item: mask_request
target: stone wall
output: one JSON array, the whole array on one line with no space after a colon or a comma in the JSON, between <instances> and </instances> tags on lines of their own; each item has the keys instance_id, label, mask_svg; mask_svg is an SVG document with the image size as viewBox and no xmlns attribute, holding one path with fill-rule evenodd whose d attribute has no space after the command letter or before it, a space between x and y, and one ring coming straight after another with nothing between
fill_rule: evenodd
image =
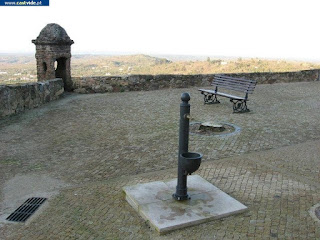
<instances>
[{"instance_id":1,"label":"stone wall","mask_svg":"<svg viewBox=\"0 0 320 240\"><path fill-rule=\"evenodd\" d=\"M254 79L258 81L258 84L266 84L281 83L300 82L319 81L320 79L320 69L315 69L317 70L309 70L293 72L265 72L247 73L227 74L231 76L244 78L249 79Z\"/></svg>"},{"instance_id":2,"label":"stone wall","mask_svg":"<svg viewBox=\"0 0 320 240\"><path fill-rule=\"evenodd\" d=\"M128 76L114 76L80 77L72 77L74 91L81 93L95 93L112 92L135 91L145 91L162 89L169 88L180 88L194 86L198 86L207 85L212 79L212 75L132 75Z\"/></svg>"},{"instance_id":3,"label":"stone wall","mask_svg":"<svg viewBox=\"0 0 320 240\"><path fill-rule=\"evenodd\" d=\"M85 77L73 77L72 79L74 91L80 93L98 93L111 92L134 91L145 91L169 88L183 88L195 86L202 87L210 86L210 84L215 74L208 74L206 75L141 75L119 76L107 76ZM305 70L307 71L287 72L279 72L271 73L273 72L251 73L224 73L230 76L246 78L247 79L254 79L258 81L258 84L286 83L290 82L311 81L319 81L319 70Z\"/></svg>"},{"instance_id":4,"label":"stone wall","mask_svg":"<svg viewBox=\"0 0 320 240\"><path fill-rule=\"evenodd\" d=\"M64 87L63 80L60 78L41 82L37 82L24 84L8 85L0 85L0 119L6 116L12 115L23 111L26 109L31 109L39 106L47 102L58 99L64 91Z\"/></svg>"}]
</instances>

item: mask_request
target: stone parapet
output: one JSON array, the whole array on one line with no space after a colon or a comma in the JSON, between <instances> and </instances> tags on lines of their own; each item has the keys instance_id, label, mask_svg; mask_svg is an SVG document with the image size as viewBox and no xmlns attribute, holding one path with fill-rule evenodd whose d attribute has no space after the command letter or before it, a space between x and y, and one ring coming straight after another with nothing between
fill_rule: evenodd
<instances>
[{"instance_id":1,"label":"stone parapet","mask_svg":"<svg viewBox=\"0 0 320 240\"><path fill-rule=\"evenodd\" d=\"M62 79L58 78L59 79L54 79L43 82L36 82L24 84L6 85L0 85L0 119L7 116L19 113L26 109L30 109L35 108L45 103L58 99L64 91L64 85Z\"/></svg>"},{"instance_id":2,"label":"stone parapet","mask_svg":"<svg viewBox=\"0 0 320 240\"><path fill-rule=\"evenodd\" d=\"M209 86L213 78L216 74L205 74L201 75L140 75L118 76L103 76L81 77L72 77L72 82L74 91L80 93L99 93L112 92L135 91L146 91L170 88L185 88L195 86L204 87ZM292 72L270 72L238 73L224 73L224 74L235 77L240 77L248 79L253 79L257 80L258 84L286 83L290 82L319 81L319 69L315 70L311 70Z\"/></svg>"}]
</instances>

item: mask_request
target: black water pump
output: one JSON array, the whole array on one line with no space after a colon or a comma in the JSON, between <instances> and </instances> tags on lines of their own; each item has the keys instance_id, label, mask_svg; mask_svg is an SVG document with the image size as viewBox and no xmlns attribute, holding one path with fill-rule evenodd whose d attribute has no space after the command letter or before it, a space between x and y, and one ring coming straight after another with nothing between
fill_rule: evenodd
<instances>
[{"instance_id":1,"label":"black water pump","mask_svg":"<svg viewBox=\"0 0 320 240\"><path fill-rule=\"evenodd\" d=\"M190 199L187 193L187 174L191 174L197 170L200 166L202 157L202 153L188 152L189 138L189 130L190 108L190 104L188 103L190 99L189 93L183 93L181 96L182 103L180 105L180 115L179 138L179 143L178 166L178 175L177 182L176 193L173 194L173 198L179 201L184 200Z\"/></svg>"}]
</instances>

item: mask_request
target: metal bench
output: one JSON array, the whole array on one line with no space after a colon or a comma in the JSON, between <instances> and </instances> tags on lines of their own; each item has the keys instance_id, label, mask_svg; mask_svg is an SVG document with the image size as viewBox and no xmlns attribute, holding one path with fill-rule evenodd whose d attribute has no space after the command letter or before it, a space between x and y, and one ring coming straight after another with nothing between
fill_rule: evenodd
<instances>
[{"instance_id":1,"label":"metal bench","mask_svg":"<svg viewBox=\"0 0 320 240\"><path fill-rule=\"evenodd\" d=\"M251 111L247 108L248 94L252 94L256 85L257 81L255 80L249 80L241 78L237 78L224 75L215 75L212 83L210 85L215 86L215 90L199 89L204 96L204 104L216 104L221 102L216 98L219 96L225 97L230 99L233 104L233 113L242 113ZM237 92L241 92L246 95L243 97L238 96L227 93L221 92L220 88L222 88ZM219 87L219 91L218 90Z\"/></svg>"}]
</instances>

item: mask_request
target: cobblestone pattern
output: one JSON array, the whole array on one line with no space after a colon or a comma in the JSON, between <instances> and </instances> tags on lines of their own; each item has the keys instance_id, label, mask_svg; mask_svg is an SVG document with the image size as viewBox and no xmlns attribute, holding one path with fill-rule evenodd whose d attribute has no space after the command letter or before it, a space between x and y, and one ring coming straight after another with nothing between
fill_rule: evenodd
<instances>
[{"instance_id":1,"label":"cobblestone pattern","mask_svg":"<svg viewBox=\"0 0 320 240\"><path fill-rule=\"evenodd\" d=\"M320 134L319 114L320 82L286 84L258 85L254 95L250 96L249 108L253 111L245 114L232 114L232 104L224 98L219 105L203 105L202 97L196 88L188 89L175 89L147 92L133 92L99 95L72 95L37 109L0 121L0 187L2 188L5 181L19 174L48 174L75 186L64 190L56 199L49 199L49 207L39 216L27 226L7 224L1 230L0 239L158 239L158 237L125 201L120 187L142 182L176 178L178 128L180 95L184 90L191 93L191 111L192 121L212 121L233 123L241 127L240 133L227 137L190 136L190 150L204 153L205 158L198 174L249 207L250 211L244 214L174 232L160 239L181 239L195 235L196 239L320 239L319 226L308 216L308 210L320 201L319 186L320 179L318 166L320 161L316 150L298 158L290 157L290 149L299 147L301 143L316 147ZM284 149L275 154L264 150Z\"/></svg>"},{"instance_id":2,"label":"cobblestone pattern","mask_svg":"<svg viewBox=\"0 0 320 240\"><path fill-rule=\"evenodd\" d=\"M147 224L142 219L124 199L124 193L120 190L124 186L144 182L175 178L175 169L169 170L166 174L162 172L125 178L120 178L105 182L90 184L65 190L56 198L51 200L48 209L36 219L28 225L7 225L4 232L6 239L134 239L270 239L320 239L320 226L308 215L308 209L316 203L320 201L320 197L315 188L304 183L291 179L279 172L253 162L244 160L240 157L236 157L207 163L202 166L198 174L249 207L249 211L245 213L172 232L167 235L159 237L155 231L150 230Z\"/></svg>"},{"instance_id":3,"label":"cobblestone pattern","mask_svg":"<svg viewBox=\"0 0 320 240\"><path fill-rule=\"evenodd\" d=\"M180 95L183 91L191 91L191 115L194 121L212 121L233 123L241 127L240 133L229 137L211 137L194 135L190 136L190 150L201 152L205 155L204 161L213 160L241 154L248 152L277 148L320 138L319 99L319 93L320 83L310 83L281 84L271 85L260 85L250 99L249 106L253 112L242 114L232 114L232 104L226 99L222 99L221 104L215 105L203 105L200 93L195 89L177 89L147 92L135 92L99 95L74 95L40 109L0 122L0 150L1 162L0 175L3 180L8 179L18 173L41 172L47 172L70 183L79 183L113 178L119 176L128 175L171 168L176 165L177 157L178 128ZM303 172L314 180L319 181L319 172L311 162L293 163L289 160L278 164L286 164L291 171Z\"/></svg>"}]
</instances>

